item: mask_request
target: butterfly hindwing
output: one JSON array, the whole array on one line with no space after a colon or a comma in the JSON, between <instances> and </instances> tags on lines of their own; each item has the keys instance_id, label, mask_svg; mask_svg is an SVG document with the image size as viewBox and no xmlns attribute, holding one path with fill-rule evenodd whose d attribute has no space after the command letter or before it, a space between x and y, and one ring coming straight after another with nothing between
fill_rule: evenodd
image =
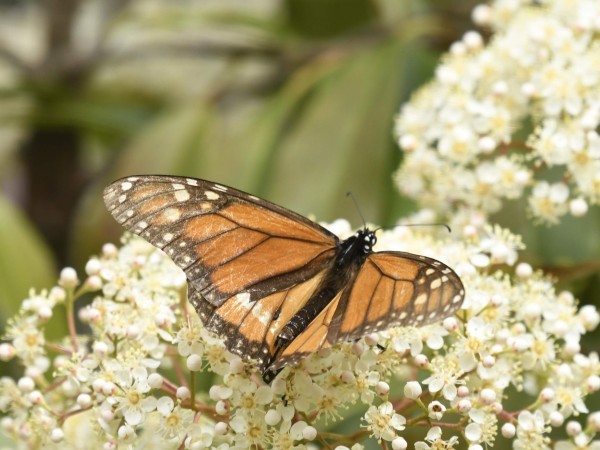
<instances>
[{"instance_id":1,"label":"butterfly hindwing","mask_svg":"<svg viewBox=\"0 0 600 450\"><path fill-rule=\"evenodd\" d=\"M288 346L275 356L268 367L270 371L276 371L286 365L298 363L302 359L311 354L316 352L321 349L329 347L331 344L327 339L328 334L331 323L344 291L340 291L333 299Z\"/></svg>"},{"instance_id":2,"label":"butterfly hindwing","mask_svg":"<svg viewBox=\"0 0 600 450\"><path fill-rule=\"evenodd\" d=\"M323 273L320 273L288 289L275 292L255 302L249 302L246 298L235 296L227 300L220 306L214 309L212 316L204 323L207 328L223 337L229 350L246 359L256 360L259 371L265 371L278 351L276 344L277 338L282 329L313 294L319 283Z\"/></svg>"},{"instance_id":3,"label":"butterfly hindwing","mask_svg":"<svg viewBox=\"0 0 600 450\"><path fill-rule=\"evenodd\" d=\"M369 333L383 330L395 326L421 326L438 321L453 314L460 308L464 295L464 289L461 281L452 269L435 259L403 252L378 252L369 254L349 290L349 295L340 303L330 328L328 340L334 343L357 339Z\"/></svg>"}]
</instances>

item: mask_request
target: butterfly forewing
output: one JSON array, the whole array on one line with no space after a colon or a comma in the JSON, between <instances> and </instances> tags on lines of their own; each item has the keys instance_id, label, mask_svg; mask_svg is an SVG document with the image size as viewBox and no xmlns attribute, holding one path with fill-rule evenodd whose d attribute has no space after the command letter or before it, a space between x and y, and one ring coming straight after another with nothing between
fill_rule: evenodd
<instances>
[{"instance_id":1,"label":"butterfly forewing","mask_svg":"<svg viewBox=\"0 0 600 450\"><path fill-rule=\"evenodd\" d=\"M118 180L105 188L104 199L110 212L122 225L164 251L185 271L189 282L206 300L217 306L236 295L246 293L255 301L273 292L286 289L313 275L329 265L338 239L322 227L290 211L231 188L201 180L162 176L141 176Z\"/></svg>"}]
</instances>

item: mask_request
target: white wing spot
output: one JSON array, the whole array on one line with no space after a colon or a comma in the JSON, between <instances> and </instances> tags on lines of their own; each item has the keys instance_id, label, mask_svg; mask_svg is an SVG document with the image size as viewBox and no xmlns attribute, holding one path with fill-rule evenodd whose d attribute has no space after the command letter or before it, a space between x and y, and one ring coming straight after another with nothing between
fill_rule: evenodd
<instances>
[{"instance_id":1,"label":"white wing spot","mask_svg":"<svg viewBox=\"0 0 600 450\"><path fill-rule=\"evenodd\" d=\"M121 189L124 191L126 191L132 188L133 184L130 182L123 182L121 185Z\"/></svg>"},{"instance_id":2,"label":"white wing spot","mask_svg":"<svg viewBox=\"0 0 600 450\"><path fill-rule=\"evenodd\" d=\"M444 274L441 278L442 282L444 282L444 283L448 281L450 279L445 275Z\"/></svg>"},{"instance_id":3,"label":"white wing spot","mask_svg":"<svg viewBox=\"0 0 600 450\"><path fill-rule=\"evenodd\" d=\"M132 182L138 181L139 179L139 177L129 177L126 179Z\"/></svg>"},{"instance_id":4,"label":"white wing spot","mask_svg":"<svg viewBox=\"0 0 600 450\"><path fill-rule=\"evenodd\" d=\"M173 239L174 235L171 233L165 233L163 237L163 239L167 242L171 241Z\"/></svg>"},{"instance_id":5,"label":"white wing spot","mask_svg":"<svg viewBox=\"0 0 600 450\"><path fill-rule=\"evenodd\" d=\"M444 312L447 312L450 308L450 304L446 304L444 308L443 309Z\"/></svg>"},{"instance_id":6,"label":"white wing spot","mask_svg":"<svg viewBox=\"0 0 600 450\"><path fill-rule=\"evenodd\" d=\"M451 273L452 271L451 269L447 267L448 268L443 269L442 272L442 273L447 274Z\"/></svg>"},{"instance_id":7,"label":"white wing spot","mask_svg":"<svg viewBox=\"0 0 600 450\"><path fill-rule=\"evenodd\" d=\"M425 315L421 314L416 317L416 321L421 322L423 320L424 316Z\"/></svg>"},{"instance_id":8,"label":"white wing spot","mask_svg":"<svg viewBox=\"0 0 600 450\"><path fill-rule=\"evenodd\" d=\"M130 209L126 211L126 215L129 217L132 217L134 215L134 211L131 209Z\"/></svg>"},{"instance_id":9,"label":"white wing spot","mask_svg":"<svg viewBox=\"0 0 600 450\"><path fill-rule=\"evenodd\" d=\"M166 209L162 214L164 220L168 222L173 222L179 219L181 215L181 213L179 209L171 207L171 208Z\"/></svg>"},{"instance_id":10,"label":"white wing spot","mask_svg":"<svg viewBox=\"0 0 600 450\"><path fill-rule=\"evenodd\" d=\"M429 314L429 318L431 319L435 317L437 314L437 312L433 311L433 312Z\"/></svg>"},{"instance_id":11,"label":"white wing spot","mask_svg":"<svg viewBox=\"0 0 600 450\"><path fill-rule=\"evenodd\" d=\"M426 293L421 293L421 294L417 296L414 302L415 306L421 305L422 304L426 302L428 297Z\"/></svg>"},{"instance_id":12,"label":"white wing spot","mask_svg":"<svg viewBox=\"0 0 600 450\"><path fill-rule=\"evenodd\" d=\"M453 298L452 303L457 303L461 301L462 300L462 296L461 295L457 295Z\"/></svg>"},{"instance_id":13,"label":"white wing spot","mask_svg":"<svg viewBox=\"0 0 600 450\"><path fill-rule=\"evenodd\" d=\"M189 178L187 178L186 181L188 185L194 186L198 186L198 180Z\"/></svg>"},{"instance_id":14,"label":"white wing spot","mask_svg":"<svg viewBox=\"0 0 600 450\"><path fill-rule=\"evenodd\" d=\"M187 244L188 243L184 241L180 241L182 242L179 242L179 247L185 247Z\"/></svg>"},{"instance_id":15,"label":"white wing spot","mask_svg":"<svg viewBox=\"0 0 600 450\"><path fill-rule=\"evenodd\" d=\"M139 229L143 230L147 228L148 227L148 223L144 221L140 221L138 224Z\"/></svg>"},{"instance_id":16,"label":"white wing spot","mask_svg":"<svg viewBox=\"0 0 600 450\"><path fill-rule=\"evenodd\" d=\"M231 298L232 303L230 307L236 310L241 309L245 311L251 310L253 305L250 301L250 294L247 292L242 292Z\"/></svg>"},{"instance_id":17,"label":"white wing spot","mask_svg":"<svg viewBox=\"0 0 600 450\"><path fill-rule=\"evenodd\" d=\"M205 195L208 200L217 200L220 196L214 192L207 190L206 192L205 190Z\"/></svg>"},{"instance_id":18,"label":"white wing spot","mask_svg":"<svg viewBox=\"0 0 600 450\"><path fill-rule=\"evenodd\" d=\"M271 321L271 315L269 311L267 310L263 310L262 306L258 303L252 310L252 314L259 322L265 326L268 326ZM248 297L249 299L249 295L248 293Z\"/></svg>"},{"instance_id":19,"label":"white wing spot","mask_svg":"<svg viewBox=\"0 0 600 450\"><path fill-rule=\"evenodd\" d=\"M217 184L215 184L213 185L214 189L224 192L225 192L227 191L227 187Z\"/></svg>"},{"instance_id":20,"label":"white wing spot","mask_svg":"<svg viewBox=\"0 0 600 450\"><path fill-rule=\"evenodd\" d=\"M442 285L442 281L441 278L437 278L430 283L430 288L433 290L438 288Z\"/></svg>"},{"instance_id":21,"label":"white wing spot","mask_svg":"<svg viewBox=\"0 0 600 450\"><path fill-rule=\"evenodd\" d=\"M261 200L257 197L253 195L248 195L249 198L255 201L259 201Z\"/></svg>"},{"instance_id":22,"label":"white wing spot","mask_svg":"<svg viewBox=\"0 0 600 450\"><path fill-rule=\"evenodd\" d=\"M400 315L399 318L401 320L405 319L408 315L404 310Z\"/></svg>"},{"instance_id":23,"label":"white wing spot","mask_svg":"<svg viewBox=\"0 0 600 450\"><path fill-rule=\"evenodd\" d=\"M124 203L127 198L128 197L124 194L120 195L118 199L119 203Z\"/></svg>"},{"instance_id":24,"label":"white wing spot","mask_svg":"<svg viewBox=\"0 0 600 450\"><path fill-rule=\"evenodd\" d=\"M428 276L434 273L435 271L434 269L430 268L428 268L425 273Z\"/></svg>"},{"instance_id":25,"label":"white wing spot","mask_svg":"<svg viewBox=\"0 0 600 450\"><path fill-rule=\"evenodd\" d=\"M184 185L179 183L172 183L172 187L176 190L180 190L185 189Z\"/></svg>"},{"instance_id":26,"label":"white wing spot","mask_svg":"<svg viewBox=\"0 0 600 450\"><path fill-rule=\"evenodd\" d=\"M180 190L178 190L174 192L174 194L176 201L181 202L187 201L190 197L190 195L188 191L184 189Z\"/></svg>"}]
</instances>

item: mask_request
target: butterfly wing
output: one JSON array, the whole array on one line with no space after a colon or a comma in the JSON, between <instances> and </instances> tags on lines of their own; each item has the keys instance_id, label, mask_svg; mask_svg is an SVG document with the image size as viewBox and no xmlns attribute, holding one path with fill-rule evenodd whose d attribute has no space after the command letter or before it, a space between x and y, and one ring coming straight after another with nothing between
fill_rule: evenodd
<instances>
[{"instance_id":1,"label":"butterfly wing","mask_svg":"<svg viewBox=\"0 0 600 450\"><path fill-rule=\"evenodd\" d=\"M369 255L348 291L337 308L328 333L328 340L332 343L357 339L369 333L383 330L395 326L421 326L442 320L458 311L464 299L464 287L458 275L449 267L435 259L403 252L377 252Z\"/></svg>"},{"instance_id":2,"label":"butterfly wing","mask_svg":"<svg viewBox=\"0 0 600 450\"><path fill-rule=\"evenodd\" d=\"M438 321L453 314L458 311L464 298L464 288L459 278L453 270L439 261L427 257L401 252L378 252L369 255L349 286L339 292L327 307L281 352L272 360L269 370L274 373L285 365L295 363L311 354L340 342L356 340L369 333L383 330L395 326L421 326Z\"/></svg>"},{"instance_id":3,"label":"butterfly wing","mask_svg":"<svg viewBox=\"0 0 600 450\"><path fill-rule=\"evenodd\" d=\"M278 351L275 343L278 336L285 325L308 300L318 285L325 271L323 271L290 288L275 292L254 302L248 301L244 295L233 296L217 307L206 301L192 286L188 284L188 299L202 318L203 313L209 319L203 320L206 328L216 333L223 338L228 349L246 360L250 359L256 361L258 369L262 372L266 370Z\"/></svg>"},{"instance_id":4,"label":"butterfly wing","mask_svg":"<svg viewBox=\"0 0 600 450\"><path fill-rule=\"evenodd\" d=\"M265 348L272 348L272 336L285 318L293 316L311 294L322 274L331 267L338 241L337 237L319 225L291 211L238 190L204 180L169 176L139 176L123 178L112 183L104 190L104 199L109 211L121 225L164 251L185 271L188 281L190 301L208 328L228 337L227 344L229 349L247 358L263 355Z\"/></svg>"},{"instance_id":5,"label":"butterfly wing","mask_svg":"<svg viewBox=\"0 0 600 450\"><path fill-rule=\"evenodd\" d=\"M327 339L328 334L334 314L345 291L340 291L333 299L295 339L285 348L274 355L270 362L266 376L266 380L272 378L277 372L280 369L286 365L295 364L309 355L316 352L321 349L332 345Z\"/></svg>"}]
</instances>

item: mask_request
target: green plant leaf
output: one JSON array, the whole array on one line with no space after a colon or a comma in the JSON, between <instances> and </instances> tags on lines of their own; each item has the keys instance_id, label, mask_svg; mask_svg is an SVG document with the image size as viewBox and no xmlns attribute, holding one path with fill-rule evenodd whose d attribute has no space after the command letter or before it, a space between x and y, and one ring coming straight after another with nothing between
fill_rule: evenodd
<instances>
[{"instance_id":1,"label":"green plant leaf","mask_svg":"<svg viewBox=\"0 0 600 450\"><path fill-rule=\"evenodd\" d=\"M354 215L353 206L345 200L345 193L351 190L357 196L367 220L374 222L385 218L382 212L391 187L391 174L397 167L397 150L392 142L391 133L394 115L399 103L402 87L403 63L402 53L405 46L397 40L354 55L343 62L335 72L322 84L305 113L284 140L272 163L272 173L269 178L268 191L270 198L277 202L286 202L301 213L313 213L321 220L331 220L339 216L359 218Z\"/></svg>"},{"instance_id":2,"label":"green plant leaf","mask_svg":"<svg viewBox=\"0 0 600 450\"><path fill-rule=\"evenodd\" d=\"M50 287L55 284L55 267L49 250L41 238L23 214L4 197L0 195L0 244L0 272L2 280L0 284L0 314L3 318L2 323L17 312L23 299L27 297L30 289L34 287L37 291Z\"/></svg>"}]
</instances>

